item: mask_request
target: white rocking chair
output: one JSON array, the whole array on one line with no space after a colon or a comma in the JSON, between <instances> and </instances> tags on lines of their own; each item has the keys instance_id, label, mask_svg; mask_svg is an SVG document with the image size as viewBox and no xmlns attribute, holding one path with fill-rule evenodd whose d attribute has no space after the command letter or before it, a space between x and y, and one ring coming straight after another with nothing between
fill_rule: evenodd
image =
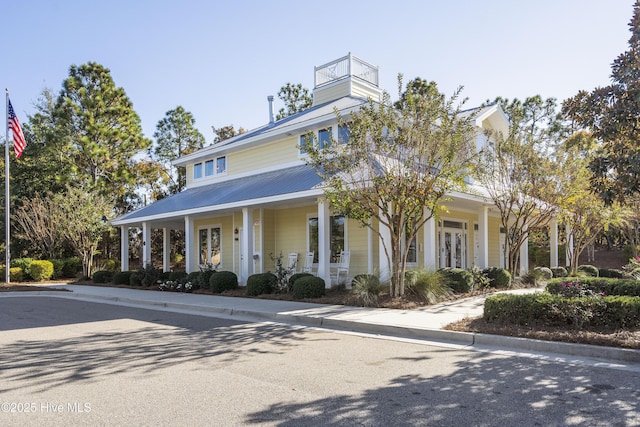
<instances>
[{"instance_id":1,"label":"white rocking chair","mask_svg":"<svg viewBox=\"0 0 640 427\"><path fill-rule=\"evenodd\" d=\"M313 274L313 267L314 255L315 255L314 251L310 251L305 253L305 263L301 270L301 272L303 272Z\"/></svg>"},{"instance_id":2,"label":"white rocking chair","mask_svg":"<svg viewBox=\"0 0 640 427\"><path fill-rule=\"evenodd\" d=\"M334 271L332 272L331 277L332 283L335 282L335 284L340 284L341 276L345 276L342 278L346 281L348 276L350 260L350 251L341 251L338 264Z\"/></svg>"}]
</instances>

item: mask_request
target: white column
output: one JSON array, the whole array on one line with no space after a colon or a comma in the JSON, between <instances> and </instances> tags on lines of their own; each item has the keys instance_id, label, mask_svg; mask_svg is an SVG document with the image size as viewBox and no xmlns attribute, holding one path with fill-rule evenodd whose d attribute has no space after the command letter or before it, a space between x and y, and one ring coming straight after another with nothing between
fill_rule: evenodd
<instances>
[{"instance_id":1,"label":"white column","mask_svg":"<svg viewBox=\"0 0 640 427\"><path fill-rule=\"evenodd\" d=\"M163 231L163 271L166 272L170 271L170 230L166 227L162 229Z\"/></svg>"},{"instance_id":2,"label":"white column","mask_svg":"<svg viewBox=\"0 0 640 427\"><path fill-rule=\"evenodd\" d=\"M519 253L520 261L520 266L519 270L520 276L525 275L528 271L528 252L529 254L528 247L528 237L524 239L524 240L520 248L520 255ZM523 228L523 232L528 232L527 228Z\"/></svg>"},{"instance_id":3,"label":"white column","mask_svg":"<svg viewBox=\"0 0 640 427\"><path fill-rule=\"evenodd\" d=\"M151 263L151 228L149 222L142 222L142 234L143 234L142 238L143 242L142 257L142 267L145 268Z\"/></svg>"},{"instance_id":4,"label":"white column","mask_svg":"<svg viewBox=\"0 0 640 427\"><path fill-rule=\"evenodd\" d=\"M374 274L374 264L373 241L373 231L371 227L372 223L372 219L369 219L369 226L367 230L368 231L367 236L367 270L368 274Z\"/></svg>"},{"instance_id":5,"label":"white column","mask_svg":"<svg viewBox=\"0 0 640 427\"><path fill-rule=\"evenodd\" d=\"M478 263L478 267L482 269L489 267L489 251L488 224L488 206L483 206L479 209L478 216L478 236L479 254L477 255Z\"/></svg>"},{"instance_id":6,"label":"white column","mask_svg":"<svg viewBox=\"0 0 640 427\"><path fill-rule=\"evenodd\" d=\"M321 198L318 202L318 271L317 275L325 281L325 287L331 287L330 268L330 220L329 203L322 199Z\"/></svg>"},{"instance_id":7,"label":"white column","mask_svg":"<svg viewBox=\"0 0 640 427\"><path fill-rule=\"evenodd\" d=\"M570 225L566 224L565 223L566 235L566 246L565 248L566 266L570 266L571 265L570 254L572 254L573 250L573 238L572 231ZM574 260L575 263L577 263L577 260Z\"/></svg>"},{"instance_id":8,"label":"white column","mask_svg":"<svg viewBox=\"0 0 640 427\"><path fill-rule=\"evenodd\" d=\"M129 227L125 226L120 227L121 241L121 271L129 271Z\"/></svg>"},{"instance_id":9,"label":"white column","mask_svg":"<svg viewBox=\"0 0 640 427\"><path fill-rule=\"evenodd\" d=\"M195 267L198 258L197 257L198 252L197 249L194 253L194 235L193 222L191 216L184 216L185 230L185 267L187 274L197 270Z\"/></svg>"},{"instance_id":10,"label":"white column","mask_svg":"<svg viewBox=\"0 0 640 427\"><path fill-rule=\"evenodd\" d=\"M435 219L432 216L424 225L424 269L437 269L436 261L437 263L436 244L437 240L436 235ZM426 207L425 210L425 215L430 214L426 212Z\"/></svg>"},{"instance_id":11,"label":"white column","mask_svg":"<svg viewBox=\"0 0 640 427\"><path fill-rule=\"evenodd\" d=\"M550 242L550 267L555 268L553 267L558 267L558 223L556 219L552 219L549 226L550 232L549 230Z\"/></svg>"},{"instance_id":12,"label":"white column","mask_svg":"<svg viewBox=\"0 0 640 427\"><path fill-rule=\"evenodd\" d=\"M379 222L380 239L379 246L379 269L380 281L384 283L390 280L392 275L391 272L391 265L390 261L385 252L385 245L386 243L387 250L391 253L391 232L389 227ZM384 217L381 214L380 217Z\"/></svg>"},{"instance_id":13,"label":"white column","mask_svg":"<svg viewBox=\"0 0 640 427\"><path fill-rule=\"evenodd\" d=\"M253 268L254 264L253 260L254 244L253 240L254 236L253 229L253 213L251 208L242 208L243 221L242 234L243 232L242 238L241 257L243 265L241 270L247 276L239 278L242 283L246 283L249 276L253 274L254 270Z\"/></svg>"}]
</instances>

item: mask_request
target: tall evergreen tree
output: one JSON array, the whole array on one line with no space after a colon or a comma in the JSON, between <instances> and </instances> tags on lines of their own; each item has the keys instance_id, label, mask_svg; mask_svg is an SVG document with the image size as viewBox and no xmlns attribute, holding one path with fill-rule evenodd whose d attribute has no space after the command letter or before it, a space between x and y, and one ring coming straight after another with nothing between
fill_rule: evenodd
<instances>
[{"instance_id":1,"label":"tall evergreen tree","mask_svg":"<svg viewBox=\"0 0 640 427\"><path fill-rule=\"evenodd\" d=\"M280 120L308 108L312 105L312 99L307 88L304 88L300 83L296 84L288 83L278 91L278 97L284 102L285 107L280 109L276 116L276 120Z\"/></svg>"}]
</instances>

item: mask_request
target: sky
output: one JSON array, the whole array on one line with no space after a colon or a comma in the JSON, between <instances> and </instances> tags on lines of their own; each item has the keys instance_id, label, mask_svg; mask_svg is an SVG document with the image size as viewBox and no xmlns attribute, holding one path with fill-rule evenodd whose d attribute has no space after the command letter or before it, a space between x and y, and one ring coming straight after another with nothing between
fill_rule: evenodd
<instances>
[{"instance_id":1,"label":"sky","mask_svg":"<svg viewBox=\"0 0 640 427\"><path fill-rule=\"evenodd\" d=\"M380 86L396 100L398 74L402 72L405 82L416 77L436 82L441 91L450 96L462 85L462 96L468 98L465 107L473 107L498 96L510 99L539 95L564 100L581 91L609 84L612 60L627 49L634 0L326 0L322 1L286 0L23 0L2 2L3 52L0 70L0 84L9 89L13 107L21 122L26 122L45 86L58 94L72 64L79 65L92 61L109 68L116 85L125 90L141 120L144 135L152 139L157 124L169 111L179 105L194 114L196 125L209 144L213 139L212 125L217 128L228 125L252 129L269 122L267 96L276 95L275 111L282 107L276 92L289 82L313 89L314 68L350 53L379 68Z\"/></svg>"}]
</instances>

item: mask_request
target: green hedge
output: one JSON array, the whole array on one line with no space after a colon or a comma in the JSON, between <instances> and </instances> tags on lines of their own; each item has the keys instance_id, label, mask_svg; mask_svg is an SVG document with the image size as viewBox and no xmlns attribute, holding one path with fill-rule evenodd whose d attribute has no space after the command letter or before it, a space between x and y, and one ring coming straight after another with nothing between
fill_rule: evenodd
<instances>
[{"instance_id":1,"label":"green hedge","mask_svg":"<svg viewBox=\"0 0 640 427\"><path fill-rule=\"evenodd\" d=\"M490 267L482 271L490 280L489 286L495 288L506 288L510 287L512 279L511 275L507 269L496 267Z\"/></svg>"},{"instance_id":2,"label":"green hedge","mask_svg":"<svg viewBox=\"0 0 640 427\"><path fill-rule=\"evenodd\" d=\"M12 259L10 262L10 267L12 268L17 267L21 268L24 276L29 277L31 273L30 268L31 264L34 260L31 258L15 258L17 259Z\"/></svg>"},{"instance_id":3,"label":"green hedge","mask_svg":"<svg viewBox=\"0 0 640 427\"><path fill-rule=\"evenodd\" d=\"M77 277L78 273L82 272L82 262L79 257L70 257L72 258L67 258L63 260L64 264L62 271L62 277L67 278L73 278Z\"/></svg>"},{"instance_id":4,"label":"green hedge","mask_svg":"<svg viewBox=\"0 0 640 427\"><path fill-rule=\"evenodd\" d=\"M524 295L503 294L492 296L486 299L484 307L484 319L489 323L505 325L536 326L558 326L565 327L570 326L576 329L587 330L601 330L634 329L640 327L640 297L620 296L569 298L545 293L537 293Z\"/></svg>"},{"instance_id":5,"label":"green hedge","mask_svg":"<svg viewBox=\"0 0 640 427\"><path fill-rule=\"evenodd\" d=\"M318 298L325 295L325 284L324 280L318 277L314 276L306 276L308 277L303 277L296 280L293 286L293 296L295 299L314 298Z\"/></svg>"},{"instance_id":6,"label":"green hedge","mask_svg":"<svg viewBox=\"0 0 640 427\"><path fill-rule=\"evenodd\" d=\"M633 279L623 279L600 277L570 277L565 278L557 278L549 281L546 288L548 293L555 294L562 293L563 289L562 283L566 284L570 283L574 284L579 283L582 289L591 291L594 293L601 294L603 293L608 296L614 295L621 296L640 296L640 281Z\"/></svg>"},{"instance_id":7,"label":"green hedge","mask_svg":"<svg viewBox=\"0 0 640 427\"><path fill-rule=\"evenodd\" d=\"M113 273L112 271L104 270L99 270L94 273L93 278L93 282L96 283L108 283L112 281L113 277Z\"/></svg>"},{"instance_id":8,"label":"green hedge","mask_svg":"<svg viewBox=\"0 0 640 427\"><path fill-rule=\"evenodd\" d=\"M592 265L582 265L578 266L577 271L582 273L588 276L594 277L598 277L599 276L599 272L598 268Z\"/></svg>"},{"instance_id":9,"label":"green hedge","mask_svg":"<svg viewBox=\"0 0 640 427\"><path fill-rule=\"evenodd\" d=\"M25 276L23 271L22 268L18 267L11 267L9 273L11 282L21 282L24 280L24 276ZM5 279L5 271L6 271L4 267L0 267L0 281L4 281Z\"/></svg>"},{"instance_id":10,"label":"green hedge","mask_svg":"<svg viewBox=\"0 0 640 427\"><path fill-rule=\"evenodd\" d=\"M114 285L130 285L130 278L133 272L131 271L124 271L120 272L115 272L112 279Z\"/></svg>"},{"instance_id":11,"label":"green hedge","mask_svg":"<svg viewBox=\"0 0 640 427\"><path fill-rule=\"evenodd\" d=\"M611 269L601 268L603 269L599 269L599 277L618 278L618 279L623 278L631 278L631 276L627 275L624 271L617 269Z\"/></svg>"},{"instance_id":12,"label":"green hedge","mask_svg":"<svg viewBox=\"0 0 640 427\"><path fill-rule=\"evenodd\" d=\"M440 270L443 274L446 280L447 284L454 292L459 293L466 293L471 291L473 287L474 282L473 275L470 271L458 268L452 268L448 267Z\"/></svg>"},{"instance_id":13,"label":"green hedge","mask_svg":"<svg viewBox=\"0 0 640 427\"><path fill-rule=\"evenodd\" d=\"M293 289L293 285L299 278L313 276L311 273L302 272L300 273L296 273L292 275L289 279L288 284L288 290L290 293Z\"/></svg>"},{"instance_id":14,"label":"green hedge","mask_svg":"<svg viewBox=\"0 0 640 427\"><path fill-rule=\"evenodd\" d=\"M265 273L260 273L251 275L247 280L246 290L247 296L256 296L264 294L268 294L272 293L275 288L277 284L277 277L273 274L269 272Z\"/></svg>"},{"instance_id":15,"label":"green hedge","mask_svg":"<svg viewBox=\"0 0 640 427\"><path fill-rule=\"evenodd\" d=\"M171 271L168 276L168 280L172 281L177 282L185 283L187 280L188 275L187 275L186 271Z\"/></svg>"},{"instance_id":16,"label":"green hedge","mask_svg":"<svg viewBox=\"0 0 640 427\"><path fill-rule=\"evenodd\" d=\"M553 267L549 269L553 272L552 273L554 278L562 277L566 277L568 274L568 272L566 268L562 267Z\"/></svg>"},{"instance_id":17,"label":"green hedge","mask_svg":"<svg viewBox=\"0 0 640 427\"><path fill-rule=\"evenodd\" d=\"M31 262L30 269L30 274L34 281L39 281L48 280L52 278L54 273L54 266L52 262L47 260L36 260Z\"/></svg>"},{"instance_id":18,"label":"green hedge","mask_svg":"<svg viewBox=\"0 0 640 427\"><path fill-rule=\"evenodd\" d=\"M64 261L65 260L57 259L52 259L50 260L53 265L54 271L52 278L56 279L63 278Z\"/></svg>"},{"instance_id":19,"label":"green hedge","mask_svg":"<svg viewBox=\"0 0 640 427\"><path fill-rule=\"evenodd\" d=\"M209 283L208 284L211 291L215 293L220 293L226 290L230 290L238 288L238 279L236 274L232 272L228 271L219 271L214 273L210 275Z\"/></svg>"}]
</instances>

